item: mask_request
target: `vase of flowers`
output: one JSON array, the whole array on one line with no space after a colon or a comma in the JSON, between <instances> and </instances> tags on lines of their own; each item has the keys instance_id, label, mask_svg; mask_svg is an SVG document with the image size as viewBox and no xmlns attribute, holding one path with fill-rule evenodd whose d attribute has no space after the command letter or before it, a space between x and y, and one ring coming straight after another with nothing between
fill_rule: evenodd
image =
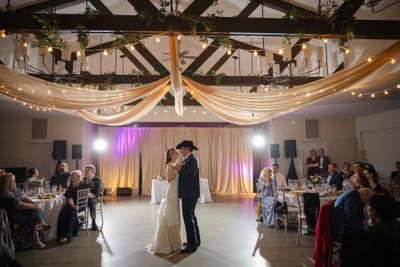
<instances>
[{"instance_id":1,"label":"vase of flowers","mask_svg":"<svg viewBox=\"0 0 400 267\"><path fill-rule=\"evenodd\" d=\"M33 194L36 196L41 192L43 192L44 188L44 179L40 179L34 178L32 180L28 182L29 188L33 190Z\"/></svg>"}]
</instances>

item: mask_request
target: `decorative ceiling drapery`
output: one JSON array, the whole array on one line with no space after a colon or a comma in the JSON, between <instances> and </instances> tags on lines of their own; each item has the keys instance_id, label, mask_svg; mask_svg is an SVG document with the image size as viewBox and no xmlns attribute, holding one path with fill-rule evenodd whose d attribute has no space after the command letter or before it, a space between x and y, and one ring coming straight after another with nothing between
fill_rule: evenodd
<instances>
[{"instance_id":1,"label":"decorative ceiling drapery","mask_svg":"<svg viewBox=\"0 0 400 267\"><path fill-rule=\"evenodd\" d=\"M249 125L259 123L270 119L282 113L286 113L313 103L330 95L336 94L349 89L353 86L357 89L356 85L362 80L393 58L400 52L400 41L373 58L371 62L362 62L323 79L287 90L277 91L266 94L240 93L217 89L200 84L186 77L181 77L179 61L178 45L176 36L170 36L171 75L149 85L126 90L108 91L85 90L59 85L13 71L4 66L0 66L0 92L11 97L30 104L59 109L71 110L76 109L82 117L94 123L115 126L129 124L139 119L151 111L168 91L167 84L171 81L171 88L175 97L175 109L178 115L183 115L183 97L185 93L182 84L183 80L187 86L190 94L204 107L223 120L237 124ZM109 115L94 114L84 110L124 105L142 98L139 103L120 113ZM394 75L393 79L398 83L398 79Z\"/></svg>"}]
</instances>

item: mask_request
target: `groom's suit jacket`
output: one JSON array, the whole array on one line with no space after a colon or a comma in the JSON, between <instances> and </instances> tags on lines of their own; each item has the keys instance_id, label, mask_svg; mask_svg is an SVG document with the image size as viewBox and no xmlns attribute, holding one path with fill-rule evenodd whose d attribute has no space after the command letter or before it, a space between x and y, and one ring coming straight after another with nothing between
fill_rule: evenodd
<instances>
[{"instance_id":1,"label":"groom's suit jacket","mask_svg":"<svg viewBox=\"0 0 400 267\"><path fill-rule=\"evenodd\" d=\"M196 198L200 197L199 174L199 163L197 158L191 153L184 161L181 169L179 173L178 193L180 198Z\"/></svg>"}]
</instances>

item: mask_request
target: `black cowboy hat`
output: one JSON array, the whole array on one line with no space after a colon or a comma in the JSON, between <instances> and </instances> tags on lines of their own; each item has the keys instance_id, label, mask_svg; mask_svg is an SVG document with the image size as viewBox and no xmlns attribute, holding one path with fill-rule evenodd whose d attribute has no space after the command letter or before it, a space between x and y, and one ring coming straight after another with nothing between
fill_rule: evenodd
<instances>
[{"instance_id":1,"label":"black cowboy hat","mask_svg":"<svg viewBox=\"0 0 400 267\"><path fill-rule=\"evenodd\" d=\"M190 149L191 150L198 150L198 149L193 143L193 141L188 140L184 140L176 146L176 149L180 149L184 147L186 147Z\"/></svg>"}]
</instances>

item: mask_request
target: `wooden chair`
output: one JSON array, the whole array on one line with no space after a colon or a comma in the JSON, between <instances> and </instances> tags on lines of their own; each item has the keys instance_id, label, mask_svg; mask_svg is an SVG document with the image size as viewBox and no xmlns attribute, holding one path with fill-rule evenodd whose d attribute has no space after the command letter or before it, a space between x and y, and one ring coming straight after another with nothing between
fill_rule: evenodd
<instances>
[{"instance_id":1,"label":"wooden chair","mask_svg":"<svg viewBox=\"0 0 400 267\"><path fill-rule=\"evenodd\" d=\"M88 200L90 192L90 188L84 188L86 189L82 189L78 190L77 195L77 204L78 208L77 213L78 219L80 219L80 224L86 224L86 233L88 230L88 209L87 204L88 206Z\"/></svg>"}]
</instances>

